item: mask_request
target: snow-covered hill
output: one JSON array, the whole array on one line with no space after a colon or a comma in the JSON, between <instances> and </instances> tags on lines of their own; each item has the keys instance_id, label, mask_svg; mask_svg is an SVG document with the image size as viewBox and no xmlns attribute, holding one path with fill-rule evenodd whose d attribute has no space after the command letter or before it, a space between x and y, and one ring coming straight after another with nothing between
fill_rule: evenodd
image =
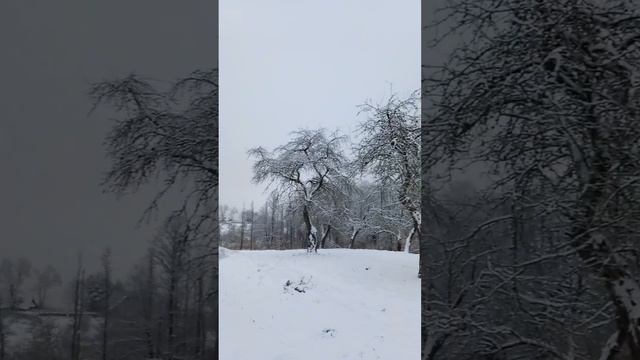
<instances>
[{"instance_id":1,"label":"snow-covered hill","mask_svg":"<svg viewBox=\"0 0 640 360\"><path fill-rule=\"evenodd\" d=\"M417 277L418 255L398 252L367 250L327 249L309 255L303 250L279 251L234 251L220 248L220 360L377 360L412 360L420 358L420 283Z\"/></svg>"}]
</instances>

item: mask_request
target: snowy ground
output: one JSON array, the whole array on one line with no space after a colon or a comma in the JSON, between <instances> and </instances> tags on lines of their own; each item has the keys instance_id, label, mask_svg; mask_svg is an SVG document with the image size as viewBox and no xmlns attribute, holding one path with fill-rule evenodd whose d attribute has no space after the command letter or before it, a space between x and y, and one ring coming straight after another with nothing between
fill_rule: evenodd
<instances>
[{"instance_id":1,"label":"snowy ground","mask_svg":"<svg viewBox=\"0 0 640 360\"><path fill-rule=\"evenodd\" d=\"M303 250L281 251L234 251L220 249L220 360L376 360L412 360L420 358L420 283L417 277L418 255L398 252L367 250L326 249L310 255Z\"/></svg>"}]
</instances>

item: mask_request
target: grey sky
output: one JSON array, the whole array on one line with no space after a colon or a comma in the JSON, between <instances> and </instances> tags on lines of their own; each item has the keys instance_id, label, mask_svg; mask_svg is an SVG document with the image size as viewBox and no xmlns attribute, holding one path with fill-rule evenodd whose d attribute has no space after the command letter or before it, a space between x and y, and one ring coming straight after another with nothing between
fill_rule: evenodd
<instances>
[{"instance_id":1,"label":"grey sky","mask_svg":"<svg viewBox=\"0 0 640 360\"><path fill-rule=\"evenodd\" d=\"M142 255L152 232L151 226L135 230L135 225L148 201L149 193L116 201L112 194L102 194L98 183L109 164L103 153L102 141L109 126L108 113L100 112L87 119L90 104L86 93L91 82L126 75L133 72L168 81L199 68L208 68L216 65L217 6L215 1L196 0L187 2L166 0L54 1L32 1L10 0L0 2L0 43L2 47L0 68L0 257L27 256L37 265L51 263L62 271L64 280L68 280L75 266L77 250L82 250L89 271L96 270L97 257L106 245L112 246L114 264L121 276Z\"/></svg>"},{"instance_id":2,"label":"grey sky","mask_svg":"<svg viewBox=\"0 0 640 360\"><path fill-rule=\"evenodd\" d=\"M220 0L220 202L239 208L244 204L248 207L253 199L258 207L265 199L264 187L251 184L251 163L246 154L250 147L263 146L270 149L285 142L290 131L300 128L316 128L321 126L331 129L339 127L346 133L353 131L357 123L357 106L367 99L378 101L389 95L391 83L394 91L403 96L420 87L420 0L329 0L325 1L261 0Z\"/></svg>"}]
</instances>

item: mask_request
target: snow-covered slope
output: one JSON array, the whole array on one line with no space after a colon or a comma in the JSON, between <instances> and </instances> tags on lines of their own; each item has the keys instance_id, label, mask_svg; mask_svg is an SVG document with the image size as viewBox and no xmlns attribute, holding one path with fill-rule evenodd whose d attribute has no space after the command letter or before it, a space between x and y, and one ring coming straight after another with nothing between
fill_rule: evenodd
<instances>
[{"instance_id":1,"label":"snow-covered slope","mask_svg":"<svg viewBox=\"0 0 640 360\"><path fill-rule=\"evenodd\" d=\"M416 360L420 358L420 283L417 277L418 255L399 252L368 250L325 249L310 255L303 250L279 251L233 251L221 248L220 268L220 360L377 360Z\"/></svg>"}]
</instances>

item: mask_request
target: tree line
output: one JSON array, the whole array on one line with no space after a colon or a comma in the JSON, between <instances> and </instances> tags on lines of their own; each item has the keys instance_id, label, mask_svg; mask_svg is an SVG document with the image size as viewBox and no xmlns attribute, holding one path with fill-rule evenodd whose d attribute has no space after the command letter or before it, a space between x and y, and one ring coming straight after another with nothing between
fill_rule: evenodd
<instances>
[{"instance_id":1,"label":"tree line","mask_svg":"<svg viewBox=\"0 0 640 360\"><path fill-rule=\"evenodd\" d=\"M2 290L0 298L8 301L0 301L0 358L4 360L37 359L149 359L185 357L193 359L210 358L214 345L210 338L215 335L213 301L217 288L217 281L210 264L194 244L185 243L186 227L182 220L173 218L160 228L148 251L123 279L114 279L111 250L106 248L99 259L101 270L88 274L80 255L75 275L65 283L63 303L52 306L46 302L47 295L53 288L63 286L62 279L54 267L48 266L39 272L33 272L30 263L25 257L17 260L4 259L0 268ZM34 273L32 293L37 297L25 302L26 281ZM23 340L13 341L10 347L7 339L13 336ZM20 324L26 321L28 325L25 330Z\"/></svg>"}]
</instances>

